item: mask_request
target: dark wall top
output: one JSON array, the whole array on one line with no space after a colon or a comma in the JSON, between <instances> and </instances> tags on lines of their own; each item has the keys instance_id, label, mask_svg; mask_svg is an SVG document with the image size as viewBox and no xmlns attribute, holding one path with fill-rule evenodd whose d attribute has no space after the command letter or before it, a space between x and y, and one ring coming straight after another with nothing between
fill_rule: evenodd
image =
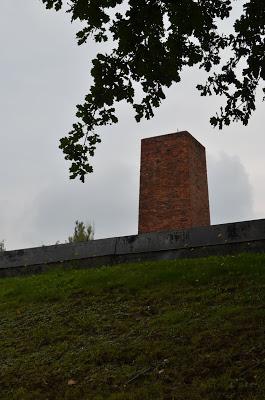
<instances>
[{"instance_id":1,"label":"dark wall top","mask_svg":"<svg viewBox=\"0 0 265 400\"><path fill-rule=\"evenodd\" d=\"M0 275L2 270L44 264L49 264L62 262L70 260L93 259L111 256L123 256L123 259L126 263L126 257L131 255L150 254L161 252L191 248L197 248L207 246L218 246L236 243L259 241L265 240L265 219L256 220L203 227L177 231L149 233L138 235L96 240L85 242L47 246L9 251L6 251L0 254Z\"/></svg>"}]
</instances>

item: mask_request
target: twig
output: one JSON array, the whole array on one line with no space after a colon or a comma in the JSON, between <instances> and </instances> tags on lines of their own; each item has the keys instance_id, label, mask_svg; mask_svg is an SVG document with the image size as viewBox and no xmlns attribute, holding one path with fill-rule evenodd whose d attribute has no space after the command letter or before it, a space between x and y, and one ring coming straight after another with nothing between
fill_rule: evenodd
<instances>
[{"instance_id":1,"label":"twig","mask_svg":"<svg viewBox=\"0 0 265 400\"><path fill-rule=\"evenodd\" d=\"M154 369L154 367L150 367L145 369L144 369L140 371L134 376L129 380L127 381L125 385L126 385L134 381L145 374L153 369Z\"/></svg>"},{"instance_id":2,"label":"twig","mask_svg":"<svg viewBox=\"0 0 265 400\"><path fill-rule=\"evenodd\" d=\"M265 359L263 359L263 360L247 367L242 371L240 371L242 372L238 375L241 376L245 375L246 371L247 373L248 371L260 366L261 365L265 363Z\"/></svg>"}]
</instances>

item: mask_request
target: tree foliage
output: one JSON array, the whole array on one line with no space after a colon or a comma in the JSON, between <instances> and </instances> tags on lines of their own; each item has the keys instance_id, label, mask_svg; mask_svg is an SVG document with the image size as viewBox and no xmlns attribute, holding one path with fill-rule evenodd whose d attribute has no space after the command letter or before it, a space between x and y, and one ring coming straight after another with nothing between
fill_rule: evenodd
<instances>
[{"instance_id":1,"label":"tree foliage","mask_svg":"<svg viewBox=\"0 0 265 400\"><path fill-rule=\"evenodd\" d=\"M0 253L6 251L5 246L4 240L0 241Z\"/></svg>"},{"instance_id":2,"label":"tree foliage","mask_svg":"<svg viewBox=\"0 0 265 400\"><path fill-rule=\"evenodd\" d=\"M246 126L255 107L256 88L265 81L265 0L246 0L241 14L228 34L222 34L218 28L218 21L228 18L237 0L86 0L41 0L48 7L59 11L66 2L72 20L82 22L85 26L76 34L79 46L91 37L97 42L113 41L114 45L111 52L107 54L99 53L93 61L92 75L94 82L82 105L77 105L77 119L68 135L60 140L60 147L63 151L66 159L71 161L70 178L74 180L78 175L83 183L86 174L93 171L88 158L94 156L96 145L101 141L97 129L101 126L119 122L115 113L115 104L123 100L131 104L135 112L135 117L138 122L144 117L148 119L154 116L154 109L158 107L165 98L164 89L181 80L182 68L198 65L209 74L206 84L196 85L202 96L217 94L226 97L226 104L210 121L213 126L217 126L221 129L233 121L242 121ZM135 94L135 82L143 88L141 100L137 101ZM227 61L222 55L224 49L229 50L230 57Z\"/></svg>"},{"instance_id":3,"label":"tree foliage","mask_svg":"<svg viewBox=\"0 0 265 400\"><path fill-rule=\"evenodd\" d=\"M68 238L68 242L71 243L93 240L94 238L94 227L90 224L85 225L83 222L79 222L78 220L76 221L75 222L75 227L73 236Z\"/></svg>"}]
</instances>

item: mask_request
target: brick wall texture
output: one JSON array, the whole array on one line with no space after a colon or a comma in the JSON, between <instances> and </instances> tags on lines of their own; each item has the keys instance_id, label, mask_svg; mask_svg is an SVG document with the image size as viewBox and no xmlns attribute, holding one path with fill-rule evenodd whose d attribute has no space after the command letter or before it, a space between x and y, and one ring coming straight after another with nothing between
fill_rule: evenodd
<instances>
[{"instance_id":1,"label":"brick wall texture","mask_svg":"<svg viewBox=\"0 0 265 400\"><path fill-rule=\"evenodd\" d=\"M176 133L144 139L141 143L140 197L139 200L139 233L185 229L198 226L210 226L210 220L207 175L205 149L189 132L184 131Z\"/></svg>"}]
</instances>

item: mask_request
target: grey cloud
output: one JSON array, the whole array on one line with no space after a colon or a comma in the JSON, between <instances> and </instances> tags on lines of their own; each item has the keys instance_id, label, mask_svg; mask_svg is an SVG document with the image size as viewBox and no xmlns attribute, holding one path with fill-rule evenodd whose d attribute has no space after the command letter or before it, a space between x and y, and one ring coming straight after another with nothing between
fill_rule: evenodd
<instances>
[{"instance_id":1,"label":"grey cloud","mask_svg":"<svg viewBox=\"0 0 265 400\"><path fill-rule=\"evenodd\" d=\"M5 239L8 249L36 246L63 241L72 233L75 219L95 221L97 238L137 233L139 178L139 162L140 138L186 130L202 143L210 154L216 154L221 151L239 154L240 160L226 155L209 158L209 178L213 223L252 218L253 214L253 196L259 217L264 216L264 159L265 137L262 128L264 121L264 105L260 101L249 126L232 125L219 135L209 124L209 117L215 113L220 104L220 97L201 98L195 88L197 83L204 82L205 76L196 69L183 73L183 82L166 90L167 98L153 119L136 124L134 114L126 104L118 104L119 124L99 130L103 141L98 147L93 164L95 168L94 174L88 177L84 185L78 181L74 182L68 179L68 163L64 161L62 153L58 148L58 140L69 131L75 118L75 104L82 102L91 82L89 74L91 59L99 49L90 41L87 46L77 47L75 38L76 26L69 23L69 15L46 11L41 3L35 0L20 2L0 0L0 45L1 49L0 82L1 91L0 98L0 184L1 188L0 205L0 240ZM242 164L248 165L253 191L249 182L248 175Z\"/></svg>"},{"instance_id":2,"label":"grey cloud","mask_svg":"<svg viewBox=\"0 0 265 400\"><path fill-rule=\"evenodd\" d=\"M52 185L47 186L37 197L34 202L32 210L33 216L31 220L31 231L23 238L30 243L36 243L33 245L48 244L53 244L58 240L63 243L73 231L75 219L76 220L95 224L95 238L102 238L120 235L135 234L137 230L138 192L137 189L138 185L137 176L134 172L133 168L123 163L119 163L105 170L98 171L97 175L91 176L89 183L84 185L78 182L72 182L62 183L56 182Z\"/></svg>"},{"instance_id":3,"label":"grey cloud","mask_svg":"<svg viewBox=\"0 0 265 400\"><path fill-rule=\"evenodd\" d=\"M213 224L238 221L246 220L255 218L253 195L253 191L247 171L238 156L232 156L223 152L216 156L208 155L208 170L209 192L211 215L212 216L211 221Z\"/></svg>"},{"instance_id":4,"label":"grey cloud","mask_svg":"<svg viewBox=\"0 0 265 400\"><path fill-rule=\"evenodd\" d=\"M73 233L75 219L87 222L95 222L96 238L100 238L124 235L137 233L139 185L139 174L136 164L128 163L122 158L114 163L107 166L102 163L98 163L97 172L89 177L87 183L83 184L77 181L67 181L55 175L51 182L41 187L36 195L31 194L28 199L22 197L20 202L16 202L15 197L8 208L7 200L1 204L10 212L6 219L1 218L2 222L8 227L8 231L14 243L19 242L21 247L28 247L53 244L58 240L62 243ZM252 219L254 215L253 204L253 193L247 172L238 157L221 153L218 157L210 155L208 157L208 173L211 214L212 224ZM12 223L7 224L9 218Z\"/></svg>"}]
</instances>

